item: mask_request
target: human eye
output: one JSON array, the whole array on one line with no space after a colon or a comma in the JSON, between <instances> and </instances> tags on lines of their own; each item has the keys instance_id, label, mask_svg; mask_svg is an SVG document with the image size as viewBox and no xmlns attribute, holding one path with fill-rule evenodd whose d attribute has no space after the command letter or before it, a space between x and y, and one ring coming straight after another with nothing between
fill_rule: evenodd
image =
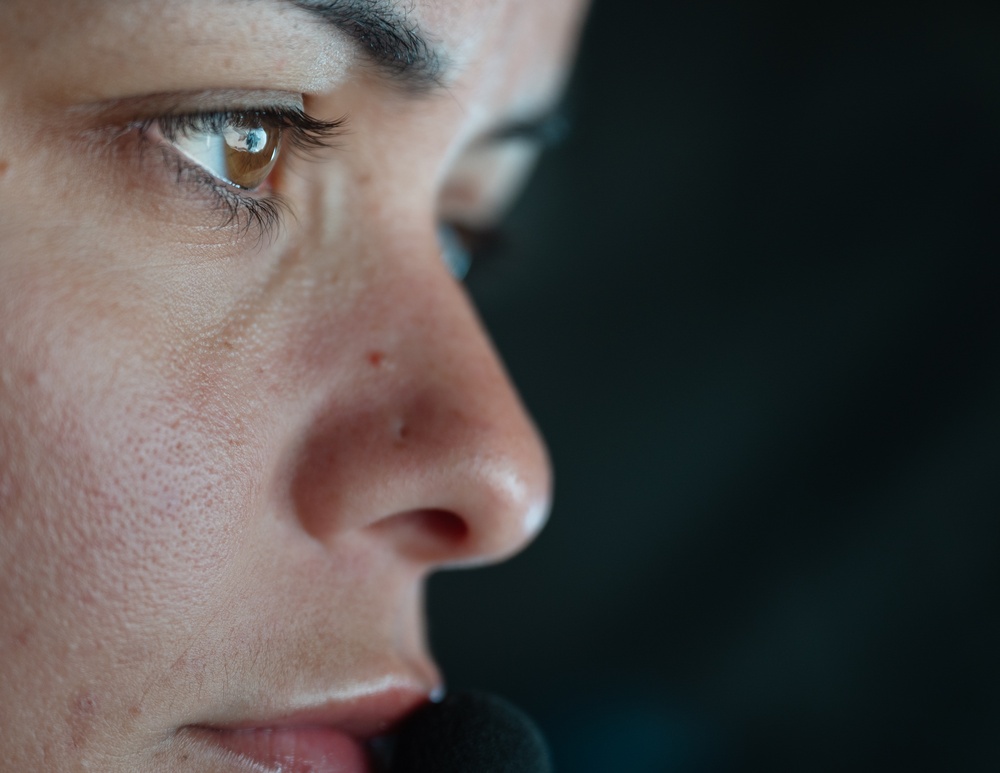
<instances>
[{"instance_id":1,"label":"human eye","mask_svg":"<svg viewBox=\"0 0 1000 773\"><path fill-rule=\"evenodd\" d=\"M465 279L474 266L480 266L494 258L507 240L503 224L491 226L470 226L457 221L441 223L438 228L438 236L443 259L448 270L459 282Z\"/></svg>"},{"instance_id":2,"label":"human eye","mask_svg":"<svg viewBox=\"0 0 1000 773\"><path fill-rule=\"evenodd\" d=\"M227 110L169 114L143 120L136 125L144 143L161 147L167 160L176 165L178 184L192 184L208 192L224 212L224 226L235 225L242 234L254 229L261 235L266 235L279 225L284 211L282 198L273 181L284 155L295 153L308 156L311 152L335 146L336 140L344 131L346 119L323 121L310 116L300 107L273 106L259 109Z\"/></svg>"},{"instance_id":3,"label":"human eye","mask_svg":"<svg viewBox=\"0 0 1000 773\"><path fill-rule=\"evenodd\" d=\"M541 155L560 144L567 136L570 124L562 105L528 119L508 121L478 139L456 163L446 184L441 203L441 221L438 232L443 259L450 272L459 280L494 262L497 257L509 258L511 237L508 233L507 214L527 183Z\"/></svg>"}]
</instances>

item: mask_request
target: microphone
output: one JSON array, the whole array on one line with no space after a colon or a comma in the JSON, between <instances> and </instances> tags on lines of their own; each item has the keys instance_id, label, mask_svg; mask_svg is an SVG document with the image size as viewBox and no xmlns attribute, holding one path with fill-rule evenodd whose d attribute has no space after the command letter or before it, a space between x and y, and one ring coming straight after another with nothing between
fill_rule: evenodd
<instances>
[{"instance_id":1,"label":"microphone","mask_svg":"<svg viewBox=\"0 0 1000 773\"><path fill-rule=\"evenodd\" d=\"M484 693L453 693L437 703L428 704L405 721L396 736L389 773L552 773L550 756L545 740L530 718L510 703L496 696Z\"/></svg>"}]
</instances>

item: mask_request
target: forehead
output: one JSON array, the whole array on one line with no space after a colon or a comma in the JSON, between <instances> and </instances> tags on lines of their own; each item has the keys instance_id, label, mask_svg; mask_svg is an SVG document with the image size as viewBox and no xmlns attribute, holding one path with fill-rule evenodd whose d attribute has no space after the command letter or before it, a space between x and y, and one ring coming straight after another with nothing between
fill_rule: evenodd
<instances>
[{"instance_id":1,"label":"forehead","mask_svg":"<svg viewBox=\"0 0 1000 773\"><path fill-rule=\"evenodd\" d=\"M479 88L542 93L556 91L576 36L583 0L286 0L165 0L155 3L136 3L132 0L5 0L0 6L0 39L8 38L1 50L31 52L36 63L64 68L74 93L87 93L87 83L113 74L127 91L130 76L175 75L182 82L189 70L203 78L217 73L219 86L286 88L291 91L328 91L362 64L368 64L381 39L413 38L440 59L444 85L459 85L475 79ZM406 51L388 56L405 65L411 57ZM251 83L257 72L267 72L267 83ZM357 23L356 19L368 19L373 24Z\"/></svg>"}]
</instances>

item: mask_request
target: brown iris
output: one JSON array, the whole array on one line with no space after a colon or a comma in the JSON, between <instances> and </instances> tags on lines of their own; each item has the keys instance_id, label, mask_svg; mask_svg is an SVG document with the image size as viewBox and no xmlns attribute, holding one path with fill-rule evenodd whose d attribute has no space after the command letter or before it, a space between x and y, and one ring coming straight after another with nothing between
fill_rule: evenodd
<instances>
[{"instance_id":1,"label":"brown iris","mask_svg":"<svg viewBox=\"0 0 1000 773\"><path fill-rule=\"evenodd\" d=\"M240 125L234 122L226 126L222 131L224 164L225 168L223 174L227 181L238 187L252 190L262 185L273 168L278 156L281 132L280 128L264 124L248 125Z\"/></svg>"}]
</instances>

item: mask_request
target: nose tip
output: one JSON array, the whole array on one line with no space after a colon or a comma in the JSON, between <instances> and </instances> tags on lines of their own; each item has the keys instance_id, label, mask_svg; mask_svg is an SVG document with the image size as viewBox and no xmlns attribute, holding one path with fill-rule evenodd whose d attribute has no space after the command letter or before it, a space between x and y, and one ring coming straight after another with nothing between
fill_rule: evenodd
<instances>
[{"instance_id":1,"label":"nose tip","mask_svg":"<svg viewBox=\"0 0 1000 773\"><path fill-rule=\"evenodd\" d=\"M342 371L310 428L300 452L293 483L294 506L306 530L316 538L327 542L346 532L364 532L403 557L432 567L477 565L501 560L524 548L543 527L550 508L551 472L547 452L461 289L447 276L444 284L407 286L397 305L378 304L380 323L360 328L380 331L355 342L350 358L358 365L346 382Z\"/></svg>"},{"instance_id":2,"label":"nose tip","mask_svg":"<svg viewBox=\"0 0 1000 773\"><path fill-rule=\"evenodd\" d=\"M365 528L398 553L412 559L439 567L477 566L503 560L524 548L541 531L548 514L550 501L547 482L527 479L510 460L486 459L470 457L419 482L424 500L433 504L419 508L393 507L365 524ZM430 492L439 492L437 498Z\"/></svg>"},{"instance_id":3,"label":"nose tip","mask_svg":"<svg viewBox=\"0 0 1000 773\"><path fill-rule=\"evenodd\" d=\"M440 512L447 512L464 526L450 541L441 540L438 563L450 566L474 566L502 560L520 551L541 531L547 519L550 507L551 478L548 461L538 450L543 448L540 442L525 440L520 447L470 455L456 462L443 476L454 476L454 480L440 483L440 490L454 492L450 501ZM527 448L532 442L537 448Z\"/></svg>"},{"instance_id":4,"label":"nose tip","mask_svg":"<svg viewBox=\"0 0 1000 773\"><path fill-rule=\"evenodd\" d=\"M361 525L401 555L439 566L472 566L499 561L521 550L538 534L548 517L551 495L551 471L545 447L498 364L487 370L482 363L463 375L447 368L435 379L422 370L432 383L422 391L391 386L395 379L390 375L383 404L364 420L369 445L362 455L354 442L350 489L358 499L377 493L365 504L340 501L334 510L359 515L358 523L330 521L331 513L318 516L327 521L326 528L350 529ZM361 482L373 474L380 479L375 487L367 489ZM347 468L342 465L336 477L347 475ZM366 470L358 469L366 458Z\"/></svg>"}]
</instances>

